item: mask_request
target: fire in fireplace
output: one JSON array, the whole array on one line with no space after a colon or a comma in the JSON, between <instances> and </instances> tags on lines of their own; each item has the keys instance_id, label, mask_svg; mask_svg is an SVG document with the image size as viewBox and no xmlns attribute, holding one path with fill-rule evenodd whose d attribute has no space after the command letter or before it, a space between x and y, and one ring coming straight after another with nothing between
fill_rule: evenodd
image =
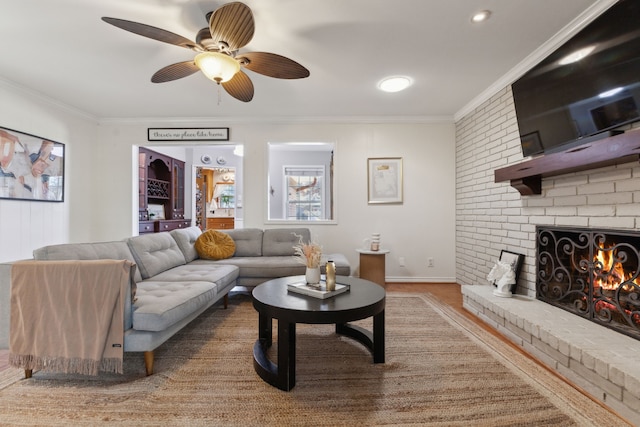
<instances>
[{"instance_id":1,"label":"fire in fireplace","mask_svg":"<svg viewBox=\"0 0 640 427\"><path fill-rule=\"evenodd\" d=\"M551 227L540 227L536 228L537 244L537 265L536 294L538 299L559 307L585 318L633 337L640 340L640 233L622 231Z\"/></svg>"}]
</instances>

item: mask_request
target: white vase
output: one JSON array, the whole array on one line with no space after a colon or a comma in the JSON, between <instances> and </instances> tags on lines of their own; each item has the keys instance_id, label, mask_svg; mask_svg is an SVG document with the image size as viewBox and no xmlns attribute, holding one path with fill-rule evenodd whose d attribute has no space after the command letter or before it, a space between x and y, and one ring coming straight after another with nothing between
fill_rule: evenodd
<instances>
[{"instance_id":1,"label":"white vase","mask_svg":"<svg viewBox=\"0 0 640 427\"><path fill-rule=\"evenodd\" d=\"M313 268L307 267L305 275L306 281L309 284L319 284L320 282L321 273L320 272L320 268Z\"/></svg>"}]
</instances>

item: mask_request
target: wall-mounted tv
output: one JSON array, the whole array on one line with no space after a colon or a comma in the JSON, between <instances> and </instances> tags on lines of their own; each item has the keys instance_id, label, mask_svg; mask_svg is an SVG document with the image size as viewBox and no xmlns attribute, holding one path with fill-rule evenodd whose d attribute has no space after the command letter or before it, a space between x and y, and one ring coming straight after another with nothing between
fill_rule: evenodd
<instances>
[{"instance_id":1,"label":"wall-mounted tv","mask_svg":"<svg viewBox=\"0 0 640 427\"><path fill-rule=\"evenodd\" d=\"M563 150L612 133L616 129L640 119L640 0L620 0L602 14L567 42L515 82L512 88L523 153L527 156Z\"/></svg>"}]
</instances>

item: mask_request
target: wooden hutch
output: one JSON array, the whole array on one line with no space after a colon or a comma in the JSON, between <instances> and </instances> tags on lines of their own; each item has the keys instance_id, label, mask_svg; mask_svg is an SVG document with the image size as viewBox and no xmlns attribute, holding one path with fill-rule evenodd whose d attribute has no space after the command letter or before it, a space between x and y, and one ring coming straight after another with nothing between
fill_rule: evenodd
<instances>
[{"instance_id":1,"label":"wooden hutch","mask_svg":"<svg viewBox=\"0 0 640 427\"><path fill-rule=\"evenodd\" d=\"M191 223L190 219L184 217L185 197L185 162L145 148L139 147L139 234L151 233L189 227Z\"/></svg>"}]
</instances>

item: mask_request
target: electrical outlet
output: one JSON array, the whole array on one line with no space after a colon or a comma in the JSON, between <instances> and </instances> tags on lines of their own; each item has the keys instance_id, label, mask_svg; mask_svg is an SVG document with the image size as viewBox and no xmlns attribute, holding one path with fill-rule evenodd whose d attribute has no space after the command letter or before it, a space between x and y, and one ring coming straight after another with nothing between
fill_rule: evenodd
<instances>
[{"instance_id":1,"label":"electrical outlet","mask_svg":"<svg viewBox=\"0 0 640 427\"><path fill-rule=\"evenodd\" d=\"M428 261L428 267L434 267L434 258L430 257L429 257L427 261Z\"/></svg>"},{"instance_id":2,"label":"electrical outlet","mask_svg":"<svg viewBox=\"0 0 640 427\"><path fill-rule=\"evenodd\" d=\"M403 257L399 257L399 266L401 267L405 267L405 258Z\"/></svg>"}]
</instances>

